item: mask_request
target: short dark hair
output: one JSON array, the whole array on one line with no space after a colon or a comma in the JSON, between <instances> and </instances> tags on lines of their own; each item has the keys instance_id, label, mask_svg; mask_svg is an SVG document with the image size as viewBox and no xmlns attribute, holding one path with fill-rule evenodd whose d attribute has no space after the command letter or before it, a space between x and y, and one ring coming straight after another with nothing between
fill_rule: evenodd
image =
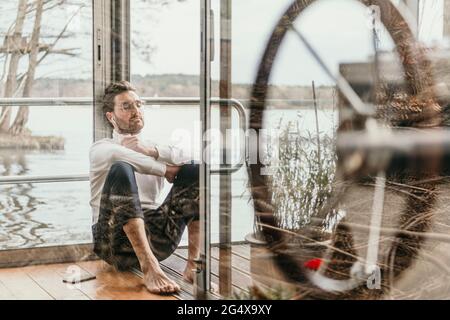
<instances>
[{"instance_id":1,"label":"short dark hair","mask_svg":"<svg viewBox=\"0 0 450 320\"><path fill-rule=\"evenodd\" d=\"M115 97L120 94L124 92L131 91L135 92L136 90L134 86L133 88L133 85L127 81L118 81L120 82L115 82L110 84L105 90L105 93L103 99L103 107L102 105L103 114L107 121L106 114L108 112L114 112ZM112 126L109 122L108 120L107 122Z\"/></svg>"}]
</instances>

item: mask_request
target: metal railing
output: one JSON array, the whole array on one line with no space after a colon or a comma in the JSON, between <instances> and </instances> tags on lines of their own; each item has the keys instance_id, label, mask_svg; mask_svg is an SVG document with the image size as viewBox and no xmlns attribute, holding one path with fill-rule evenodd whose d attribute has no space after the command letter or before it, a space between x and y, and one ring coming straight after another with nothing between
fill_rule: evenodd
<instances>
[{"instance_id":1,"label":"metal railing","mask_svg":"<svg viewBox=\"0 0 450 320\"><path fill-rule=\"evenodd\" d=\"M46 183L69 182L78 182L89 181L89 174L79 174L77 175L65 175L43 176L16 176L0 177L0 185L16 184L35 183Z\"/></svg>"},{"instance_id":2,"label":"metal railing","mask_svg":"<svg viewBox=\"0 0 450 320\"><path fill-rule=\"evenodd\" d=\"M92 106L94 102L92 98L2 98L0 101L0 106L28 106L32 107L43 106ZM14 176L0 177L0 185L31 183L77 182L89 181L89 174L75 174L73 175L30 176ZM147 106L163 105L167 106L196 105L200 104L200 98L168 98L164 97L152 98L143 97L142 99ZM245 132L247 128L247 118L243 104L238 99L228 99L212 98L211 103L216 105L223 104L229 104L238 112L240 127ZM243 138L244 142L241 146L241 157L239 163L233 166L221 165L220 168L211 170L211 174L217 175L225 172L232 173L236 172L241 169L245 162L247 146L247 139Z\"/></svg>"}]
</instances>

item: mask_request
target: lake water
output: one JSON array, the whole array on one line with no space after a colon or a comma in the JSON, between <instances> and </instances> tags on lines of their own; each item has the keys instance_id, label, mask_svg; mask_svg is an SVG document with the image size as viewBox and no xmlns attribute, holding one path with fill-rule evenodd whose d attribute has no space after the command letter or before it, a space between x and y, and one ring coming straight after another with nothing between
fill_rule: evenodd
<instances>
[{"instance_id":1,"label":"lake water","mask_svg":"<svg viewBox=\"0 0 450 320\"><path fill-rule=\"evenodd\" d=\"M91 210L89 205L90 191L88 182L68 182L60 183L8 185L0 186L0 250L70 244L91 243ZM65 150L54 152L20 151L0 151L0 175L54 175L87 174L89 170L88 150L93 141L92 128L92 107L31 107L29 127L35 135L58 135L66 139ZM145 112L146 126L143 135L161 143L180 142L180 136L186 145L195 152L199 150L198 137L195 133L200 129L198 107L147 107ZM253 230L253 213L247 187L246 169L242 169L232 175L232 241L243 240L246 234ZM301 127L311 131L315 130L314 110L306 109L300 112L290 109L269 112L268 122L273 128L282 119L283 123L298 120ZM218 242L219 192L219 176L212 176L211 186L212 232L212 242ZM319 122L321 130L329 131L335 121L333 114L329 109L319 112ZM212 127L218 127L218 112L214 112ZM218 155L217 145L213 144L212 153ZM233 126L237 125L237 114L233 114ZM240 154L235 153L233 158L238 159ZM186 243L185 236L182 244Z\"/></svg>"}]
</instances>

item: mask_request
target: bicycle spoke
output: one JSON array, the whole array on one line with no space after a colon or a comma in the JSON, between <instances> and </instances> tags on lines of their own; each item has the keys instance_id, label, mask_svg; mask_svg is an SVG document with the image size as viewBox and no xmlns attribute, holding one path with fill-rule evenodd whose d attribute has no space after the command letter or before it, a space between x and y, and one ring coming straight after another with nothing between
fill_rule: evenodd
<instances>
[{"instance_id":1,"label":"bicycle spoke","mask_svg":"<svg viewBox=\"0 0 450 320\"><path fill-rule=\"evenodd\" d=\"M380 40L376 29L376 26L379 22L377 18L376 13L374 9L372 9L373 20L372 21L372 42L374 53L374 62L373 75L374 79L373 94L373 101L376 105L377 103L377 91L381 88L380 84L381 84L380 68L379 57L379 44Z\"/></svg>"},{"instance_id":2,"label":"bicycle spoke","mask_svg":"<svg viewBox=\"0 0 450 320\"><path fill-rule=\"evenodd\" d=\"M366 265L365 270L367 274L373 267L377 265L379 246L380 235L384 202L384 197L386 181L385 173L381 173L377 176L376 181L375 192L373 202L368 245L368 249L366 257Z\"/></svg>"}]
</instances>

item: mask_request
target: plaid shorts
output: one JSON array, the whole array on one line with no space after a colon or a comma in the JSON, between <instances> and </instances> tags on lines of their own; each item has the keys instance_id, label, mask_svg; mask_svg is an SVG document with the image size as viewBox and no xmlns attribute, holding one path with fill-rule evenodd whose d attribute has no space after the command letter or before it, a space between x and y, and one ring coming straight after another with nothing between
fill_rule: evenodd
<instances>
[{"instance_id":1,"label":"plaid shorts","mask_svg":"<svg viewBox=\"0 0 450 320\"><path fill-rule=\"evenodd\" d=\"M111 167L103 189L98 222L92 228L94 243L94 251L100 258L120 270L126 270L134 267L139 268L139 262L128 238L123 229L124 225L131 219L140 218L144 220L147 238L151 249L157 259L161 261L167 258L175 251L179 244L186 226L192 221L198 220L199 208L199 165L189 164L182 166L170 192L160 207L152 210L148 209L142 210L140 203L134 169L130 164L118 161Z\"/></svg>"}]
</instances>

